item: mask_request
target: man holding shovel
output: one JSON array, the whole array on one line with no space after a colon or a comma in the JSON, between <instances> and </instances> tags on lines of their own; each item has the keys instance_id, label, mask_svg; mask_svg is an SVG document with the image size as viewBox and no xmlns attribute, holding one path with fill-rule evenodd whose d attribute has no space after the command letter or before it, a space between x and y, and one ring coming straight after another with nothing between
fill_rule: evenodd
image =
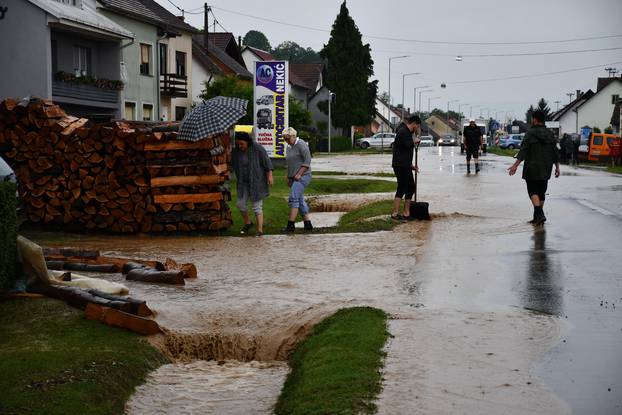
<instances>
[{"instance_id":1,"label":"man holding shovel","mask_svg":"<svg viewBox=\"0 0 622 415\"><path fill-rule=\"evenodd\" d=\"M419 170L413 163L413 153L416 145L420 141L419 138L413 138L413 133L420 131L421 120L418 116L413 115L399 125L396 131L396 136L393 145L392 165L397 181L397 188L394 200L393 211L391 215L392 219L406 222L410 216L410 210L411 200L415 191L415 183L413 175L413 171ZM402 215L399 212L402 198L404 198L404 206Z\"/></svg>"}]
</instances>

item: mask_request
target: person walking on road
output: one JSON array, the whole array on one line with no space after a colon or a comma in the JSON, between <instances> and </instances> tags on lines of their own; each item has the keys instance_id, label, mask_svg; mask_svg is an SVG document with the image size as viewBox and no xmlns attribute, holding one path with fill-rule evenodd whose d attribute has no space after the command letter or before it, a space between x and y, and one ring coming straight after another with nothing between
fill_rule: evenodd
<instances>
[{"instance_id":1,"label":"person walking on road","mask_svg":"<svg viewBox=\"0 0 622 415\"><path fill-rule=\"evenodd\" d=\"M466 153L467 167L467 174L470 174L470 166L471 158L474 158L475 168L475 172L478 173L480 169L478 159L480 150L482 149L483 141L483 134L480 128L476 124L474 119L470 119L469 125L465 126L463 133L464 145Z\"/></svg>"},{"instance_id":2,"label":"person walking on road","mask_svg":"<svg viewBox=\"0 0 622 415\"><path fill-rule=\"evenodd\" d=\"M237 132L235 138L235 146L232 152L232 165L237 181L237 206L245 222L240 232L245 235L253 226L248 211L247 205L250 201L257 223L256 236L263 236L263 200L269 196L269 189L273 184L273 167L265 149L251 138L247 132Z\"/></svg>"},{"instance_id":3,"label":"person walking on road","mask_svg":"<svg viewBox=\"0 0 622 415\"><path fill-rule=\"evenodd\" d=\"M403 122L398 126L392 149L392 165L397 181L397 189L395 194L393 210L391 218L395 220L406 221L410 216L410 204L415 191L415 184L413 175L413 171L418 173L417 169L413 164L413 154L415 146L419 143L419 138L413 138L413 134L420 132L421 119L415 115L408 118L407 122ZM404 198L404 206L402 215L399 212L402 198Z\"/></svg>"},{"instance_id":4,"label":"person walking on road","mask_svg":"<svg viewBox=\"0 0 622 415\"><path fill-rule=\"evenodd\" d=\"M290 211L287 226L282 230L287 233L293 233L295 230L295 221L299 212L303 218L305 231L312 231L313 227L309 215L309 208L304 198L304 191L309 185L312 179L311 170L311 156L308 144L304 141L297 137L297 131L290 127L283 130L282 135L288 145L286 153L287 175L288 184L290 188L290 194L288 200Z\"/></svg>"},{"instance_id":5,"label":"person walking on road","mask_svg":"<svg viewBox=\"0 0 622 415\"><path fill-rule=\"evenodd\" d=\"M555 178L560 176L559 155L555 138L552 132L546 128L544 124L546 116L542 111L535 111L532 116L532 126L525 136L522 142L520 151L517 156L517 160L508 170L510 176L514 175L521 162L525 162L523 169L522 177L526 182L528 194L534 207L533 219L529 222L537 226L543 224L546 220L543 210L544 202L553 164L555 165Z\"/></svg>"}]
</instances>

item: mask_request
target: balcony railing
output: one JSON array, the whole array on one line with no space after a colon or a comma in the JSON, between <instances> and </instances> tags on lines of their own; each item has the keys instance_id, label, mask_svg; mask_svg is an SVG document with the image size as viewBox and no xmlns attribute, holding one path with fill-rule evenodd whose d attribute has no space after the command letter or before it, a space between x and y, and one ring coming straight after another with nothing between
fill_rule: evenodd
<instances>
[{"instance_id":1,"label":"balcony railing","mask_svg":"<svg viewBox=\"0 0 622 415\"><path fill-rule=\"evenodd\" d=\"M160 82L161 94L163 96L178 98L188 98L187 83L187 76L181 76L176 74L172 74L161 74Z\"/></svg>"},{"instance_id":2,"label":"balcony railing","mask_svg":"<svg viewBox=\"0 0 622 415\"><path fill-rule=\"evenodd\" d=\"M92 85L79 84L54 80L52 83L52 97L67 98L80 101L88 101L96 103L113 104L117 105L119 96L119 90L98 88Z\"/></svg>"}]
</instances>

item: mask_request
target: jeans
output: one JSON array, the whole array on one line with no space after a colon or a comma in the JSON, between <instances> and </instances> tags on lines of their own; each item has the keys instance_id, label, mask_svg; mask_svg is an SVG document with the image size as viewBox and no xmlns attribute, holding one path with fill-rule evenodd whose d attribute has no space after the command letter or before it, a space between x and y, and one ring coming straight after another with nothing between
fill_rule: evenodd
<instances>
[{"instance_id":1,"label":"jeans","mask_svg":"<svg viewBox=\"0 0 622 415\"><path fill-rule=\"evenodd\" d=\"M303 216L309 213L309 208L307 204L304 199L304 191L311 181L311 174L310 173L303 175L299 181L293 181L290 190L290 194L288 199L288 203L290 208L299 208L299 213Z\"/></svg>"}]
</instances>

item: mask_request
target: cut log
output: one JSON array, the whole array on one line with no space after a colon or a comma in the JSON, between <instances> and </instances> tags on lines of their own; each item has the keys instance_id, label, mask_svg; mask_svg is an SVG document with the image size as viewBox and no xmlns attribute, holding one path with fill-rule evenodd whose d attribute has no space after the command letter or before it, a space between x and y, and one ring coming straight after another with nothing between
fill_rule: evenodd
<instances>
[{"instance_id":1,"label":"cut log","mask_svg":"<svg viewBox=\"0 0 622 415\"><path fill-rule=\"evenodd\" d=\"M135 299L130 297L125 297L104 293L96 289L92 289L87 291L94 296L99 297L113 301L120 301L128 303L132 306L131 313L142 317L147 317L153 315L152 310L147 306L146 301L142 300Z\"/></svg>"},{"instance_id":2,"label":"cut log","mask_svg":"<svg viewBox=\"0 0 622 415\"><path fill-rule=\"evenodd\" d=\"M158 271L154 269L145 267L141 268L136 268L129 271L126 275L127 280L155 283L173 284L176 285L183 285L185 284L183 272L179 271Z\"/></svg>"},{"instance_id":3,"label":"cut log","mask_svg":"<svg viewBox=\"0 0 622 415\"><path fill-rule=\"evenodd\" d=\"M127 329L134 332L145 335L152 335L160 333L161 330L157 322L153 320L103 306L89 303L85 309L85 318L102 322L108 325Z\"/></svg>"},{"instance_id":4,"label":"cut log","mask_svg":"<svg viewBox=\"0 0 622 415\"><path fill-rule=\"evenodd\" d=\"M218 201L223 199L223 193L207 193L205 194L178 194L158 195L154 196L154 203L159 204L189 203L206 203L211 202Z\"/></svg>"},{"instance_id":5,"label":"cut log","mask_svg":"<svg viewBox=\"0 0 622 415\"><path fill-rule=\"evenodd\" d=\"M53 270L65 270L85 272L113 273L119 273L119 268L114 264L91 264L76 262L71 262L63 261L54 260L50 261L46 261L47 268Z\"/></svg>"},{"instance_id":6,"label":"cut log","mask_svg":"<svg viewBox=\"0 0 622 415\"><path fill-rule=\"evenodd\" d=\"M219 175L206 175L202 176L178 176L160 177L152 178L150 183L152 187L177 186L190 186L197 185L216 184L220 184L224 183L224 178Z\"/></svg>"}]
</instances>

